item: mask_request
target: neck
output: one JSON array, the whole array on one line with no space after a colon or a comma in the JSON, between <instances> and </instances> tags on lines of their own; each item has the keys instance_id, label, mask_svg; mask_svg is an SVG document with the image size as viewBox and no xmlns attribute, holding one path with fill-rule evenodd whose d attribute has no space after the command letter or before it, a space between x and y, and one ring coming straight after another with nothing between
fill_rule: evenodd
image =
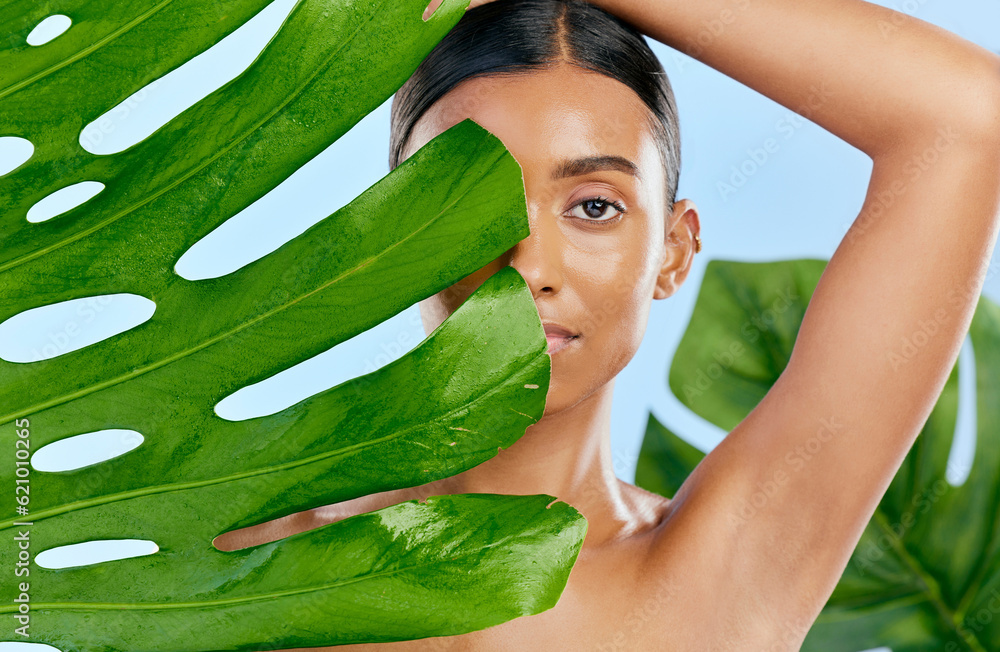
<instances>
[{"instance_id":1,"label":"neck","mask_svg":"<svg viewBox=\"0 0 1000 652\"><path fill-rule=\"evenodd\" d=\"M547 414L528 428L523 436L506 450L502 450L493 458L460 474L430 483L420 488L421 496L463 493L549 494L574 507L589 521L585 547L593 549L614 540L628 523L628 513L614 469L610 441L610 419L614 379L575 405L552 414Z\"/></svg>"}]
</instances>

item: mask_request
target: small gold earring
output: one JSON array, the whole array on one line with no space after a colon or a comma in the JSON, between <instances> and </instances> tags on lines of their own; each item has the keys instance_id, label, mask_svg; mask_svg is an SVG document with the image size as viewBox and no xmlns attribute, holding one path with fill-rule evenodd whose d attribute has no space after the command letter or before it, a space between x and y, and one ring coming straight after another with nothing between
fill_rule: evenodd
<instances>
[{"instance_id":1,"label":"small gold earring","mask_svg":"<svg viewBox=\"0 0 1000 652\"><path fill-rule=\"evenodd\" d=\"M694 235L695 247L695 254L700 253L702 249L702 241L699 234Z\"/></svg>"}]
</instances>

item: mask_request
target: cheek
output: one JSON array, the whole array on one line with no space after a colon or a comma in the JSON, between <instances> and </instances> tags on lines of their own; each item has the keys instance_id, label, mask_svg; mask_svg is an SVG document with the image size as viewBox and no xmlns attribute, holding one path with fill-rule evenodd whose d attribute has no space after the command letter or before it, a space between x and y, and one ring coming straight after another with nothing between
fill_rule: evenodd
<instances>
[{"instance_id":1,"label":"cheek","mask_svg":"<svg viewBox=\"0 0 1000 652\"><path fill-rule=\"evenodd\" d=\"M601 368L600 375L609 377L618 373L635 354L641 343L647 322L653 287L647 269L642 260L636 260L624 253L605 256L595 266L593 258L587 273L578 274L576 288L584 308L586 317L581 327L588 340L589 360Z\"/></svg>"},{"instance_id":2,"label":"cheek","mask_svg":"<svg viewBox=\"0 0 1000 652\"><path fill-rule=\"evenodd\" d=\"M594 238L587 247L575 242L569 264L572 270L572 279L566 279L573 284L585 307L595 322L626 325L634 321L643 323L651 302L658 270L656 251L651 235L646 228L637 228L629 232L610 235L598 240Z\"/></svg>"}]
</instances>

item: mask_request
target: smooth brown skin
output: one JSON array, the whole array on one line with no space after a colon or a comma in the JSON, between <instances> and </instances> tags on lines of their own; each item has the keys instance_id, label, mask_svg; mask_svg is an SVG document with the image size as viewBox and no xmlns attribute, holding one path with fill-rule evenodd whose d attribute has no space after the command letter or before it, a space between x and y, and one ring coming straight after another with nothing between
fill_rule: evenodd
<instances>
[{"instance_id":1,"label":"smooth brown skin","mask_svg":"<svg viewBox=\"0 0 1000 652\"><path fill-rule=\"evenodd\" d=\"M615 478L608 442L613 379L635 352L645 329L650 301L672 296L690 271L698 210L688 199L666 207L661 164L645 121L647 109L632 91L615 80L568 65L513 78L469 79L436 103L418 124L407 154L467 116L499 137L523 168L531 234L495 262L420 305L426 331L432 330L479 284L503 265L512 264L527 280L541 317L582 333L571 346L552 355L552 382L544 415L510 450L462 474L423 486L322 507L220 537L216 542L222 550L255 545L409 499L448 493L483 492L556 495L582 512L589 524L586 542L555 608L471 634L386 644L340 646L329 650L796 650L838 581L867 522L929 414L958 356L1000 227L1000 58L926 22L857 0L599 0L594 3L821 125L869 155L875 167L862 211L832 258L807 309L790 362L763 401L699 464L671 502ZM554 181L550 174L567 158L611 154L635 161L640 177L607 169ZM622 202L628 212L610 224L589 224L579 202L598 195ZM901 366L890 356L934 314L945 314L935 335ZM778 489L748 519L740 516L763 484L778 479ZM799 473L785 457L817 440L822 443ZM941 149L916 179L910 165L937 143ZM718 19L724 28L707 32L705 26ZM953 134L945 146L939 128Z\"/></svg>"}]
</instances>

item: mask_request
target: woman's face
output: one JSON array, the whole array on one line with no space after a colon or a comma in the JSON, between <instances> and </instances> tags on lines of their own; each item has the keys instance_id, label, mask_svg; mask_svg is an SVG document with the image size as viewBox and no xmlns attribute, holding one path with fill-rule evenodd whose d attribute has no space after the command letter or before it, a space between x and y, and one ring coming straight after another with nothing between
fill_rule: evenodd
<instances>
[{"instance_id":1,"label":"woman's face","mask_svg":"<svg viewBox=\"0 0 1000 652\"><path fill-rule=\"evenodd\" d=\"M549 70L505 77L480 77L466 80L435 103L416 124L403 156L409 156L437 135L469 117L500 139L523 169L530 235L493 262L419 304L425 329L429 334L490 276L510 264L526 279L547 334L553 371L544 414L549 415L576 404L613 379L637 351L646 326L651 299L669 297L683 281L691 263L693 234L699 232L696 208L687 200L666 207L663 167L648 123L649 110L633 91L617 80L567 64ZM557 324L574 337L559 337Z\"/></svg>"}]
</instances>

